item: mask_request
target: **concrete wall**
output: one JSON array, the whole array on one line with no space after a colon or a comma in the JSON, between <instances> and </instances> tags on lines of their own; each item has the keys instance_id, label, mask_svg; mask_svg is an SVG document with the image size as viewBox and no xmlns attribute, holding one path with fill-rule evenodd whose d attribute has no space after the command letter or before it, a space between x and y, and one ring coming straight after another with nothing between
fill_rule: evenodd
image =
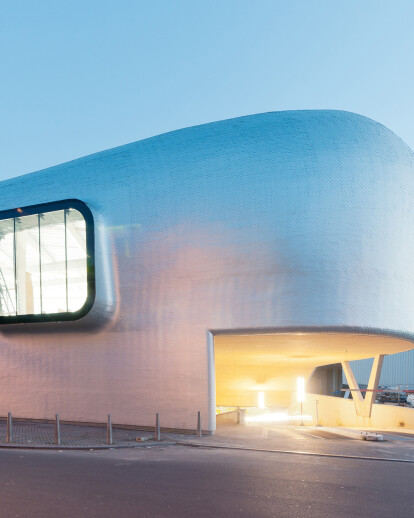
<instances>
[{"instance_id":1,"label":"concrete wall","mask_svg":"<svg viewBox=\"0 0 414 518\"><path fill-rule=\"evenodd\" d=\"M303 413L312 416L312 421L305 421L305 424L316 425L316 400L318 403L318 417L319 425L326 426L363 427L370 427L382 430L398 428L414 430L414 408L396 406L380 404L373 404L371 418L356 416L354 404L352 400L316 394L306 394L306 400L303 404ZM290 409L292 413L299 410L299 404L293 404Z\"/></svg>"},{"instance_id":2,"label":"concrete wall","mask_svg":"<svg viewBox=\"0 0 414 518\"><path fill-rule=\"evenodd\" d=\"M310 378L307 381L306 389L311 393L323 394L332 396L332 393L336 391L340 391L342 386L342 368L341 364L331 364L333 365L328 365L317 367Z\"/></svg>"},{"instance_id":3,"label":"concrete wall","mask_svg":"<svg viewBox=\"0 0 414 518\"><path fill-rule=\"evenodd\" d=\"M205 417L215 402L210 400L206 330L251 328L334 330L388 333L412 339L414 276L412 265L414 241L409 239L414 227L414 153L398 137L378 123L355 114L333 111L267 113L190 128L113 149L0 184L0 210L77 197L88 205L95 217L97 298L92 311L80 321L43 325L37 324L3 325L0 330L0 416L12 411L17 417L50 418L58 411L63 420L103 421L108 411L117 423L153 425L155 411L160 413L162 426L193 428L198 409Z\"/></svg>"}]
</instances>

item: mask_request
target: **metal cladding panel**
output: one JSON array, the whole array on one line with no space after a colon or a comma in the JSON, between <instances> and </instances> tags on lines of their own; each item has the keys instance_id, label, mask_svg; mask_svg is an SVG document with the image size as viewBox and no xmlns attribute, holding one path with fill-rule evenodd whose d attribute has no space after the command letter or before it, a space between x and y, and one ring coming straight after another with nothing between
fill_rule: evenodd
<instances>
[{"instance_id":1,"label":"metal cladding panel","mask_svg":"<svg viewBox=\"0 0 414 518\"><path fill-rule=\"evenodd\" d=\"M368 330L412 338L414 279L412 271L414 214L414 159L412 151L387 128L362 116L338 111L293 111L256 115L185 129L109 150L0 184L0 210L72 198L85 202L93 212L96 228L96 301L90 313L79 322L2 326L0 348L0 415L10 411L26 417L50 417L57 411L63 420L105 421L105 413L112 412L114 422L150 425L159 411L162 426L195 428L197 410L207 415L208 391L207 330L252 328L338 330Z\"/></svg>"}]
</instances>

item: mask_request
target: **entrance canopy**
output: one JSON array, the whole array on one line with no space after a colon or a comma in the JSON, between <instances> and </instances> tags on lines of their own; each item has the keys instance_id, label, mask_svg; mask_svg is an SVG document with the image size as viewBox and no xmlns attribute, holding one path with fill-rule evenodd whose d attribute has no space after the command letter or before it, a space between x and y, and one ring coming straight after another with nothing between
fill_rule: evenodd
<instances>
[{"instance_id":1,"label":"entrance canopy","mask_svg":"<svg viewBox=\"0 0 414 518\"><path fill-rule=\"evenodd\" d=\"M266 406L289 406L292 392L296 391L296 381L299 376L309 378L313 371L318 366L368 358L380 355L397 353L411 349L413 345L410 341L390 336L367 334L343 333L265 333L256 334L250 333L225 334L215 334L216 401L218 406L258 406L259 393L264 393Z\"/></svg>"}]
</instances>

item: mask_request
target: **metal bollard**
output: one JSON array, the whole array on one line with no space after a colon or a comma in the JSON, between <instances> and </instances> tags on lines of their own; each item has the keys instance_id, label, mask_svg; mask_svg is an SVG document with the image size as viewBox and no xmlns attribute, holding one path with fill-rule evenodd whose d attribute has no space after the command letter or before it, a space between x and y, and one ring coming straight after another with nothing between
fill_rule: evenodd
<instances>
[{"instance_id":1,"label":"metal bollard","mask_svg":"<svg viewBox=\"0 0 414 518\"><path fill-rule=\"evenodd\" d=\"M107 444L112 446L113 442L112 429L111 414L108 414L107 425Z\"/></svg>"},{"instance_id":2,"label":"metal bollard","mask_svg":"<svg viewBox=\"0 0 414 518\"><path fill-rule=\"evenodd\" d=\"M236 424L240 424L241 417L240 416L240 408L237 408L236 413Z\"/></svg>"},{"instance_id":3,"label":"metal bollard","mask_svg":"<svg viewBox=\"0 0 414 518\"><path fill-rule=\"evenodd\" d=\"M155 439L156 441L160 441L161 440L160 425L159 419L159 415L160 414L156 413L156 417L155 434Z\"/></svg>"},{"instance_id":4,"label":"metal bollard","mask_svg":"<svg viewBox=\"0 0 414 518\"><path fill-rule=\"evenodd\" d=\"M200 438L202 437L201 420L201 415L200 411L198 411L197 422L197 437Z\"/></svg>"},{"instance_id":5,"label":"metal bollard","mask_svg":"<svg viewBox=\"0 0 414 518\"><path fill-rule=\"evenodd\" d=\"M61 442L60 425L60 421L59 416L57 413L55 416L55 444L60 446Z\"/></svg>"},{"instance_id":6,"label":"metal bollard","mask_svg":"<svg viewBox=\"0 0 414 518\"><path fill-rule=\"evenodd\" d=\"M245 425L246 423L246 409L240 409L240 419L239 424L241 425Z\"/></svg>"},{"instance_id":7,"label":"metal bollard","mask_svg":"<svg viewBox=\"0 0 414 518\"><path fill-rule=\"evenodd\" d=\"M315 400L316 410L316 426L319 426L319 422L318 409L318 400Z\"/></svg>"},{"instance_id":8,"label":"metal bollard","mask_svg":"<svg viewBox=\"0 0 414 518\"><path fill-rule=\"evenodd\" d=\"M11 412L9 412L7 417L6 436L6 442L8 443L12 443L13 441L12 419L12 415Z\"/></svg>"}]
</instances>

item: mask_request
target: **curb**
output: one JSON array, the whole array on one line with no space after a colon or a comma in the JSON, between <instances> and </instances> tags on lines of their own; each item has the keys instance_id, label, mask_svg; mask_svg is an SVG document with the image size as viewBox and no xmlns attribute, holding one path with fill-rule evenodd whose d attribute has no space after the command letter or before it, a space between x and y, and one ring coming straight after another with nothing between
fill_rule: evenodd
<instances>
[{"instance_id":1,"label":"curb","mask_svg":"<svg viewBox=\"0 0 414 518\"><path fill-rule=\"evenodd\" d=\"M409 459L387 458L363 456L347 455L322 453L308 452L303 451L281 450L268 449L254 448L236 447L216 445L204 445L197 443L191 443L177 442L176 445L190 448L209 449L227 450L251 452L297 455L330 458L334 458L354 460L369 461L394 462L414 464L414 460Z\"/></svg>"},{"instance_id":2,"label":"curb","mask_svg":"<svg viewBox=\"0 0 414 518\"><path fill-rule=\"evenodd\" d=\"M384 440L383 435L377 432L366 431L358 430L353 430L348 428L332 427L327 427L323 426L321 427L306 427L312 430L324 431L338 435L342 435L342 436L357 440L367 440L382 441Z\"/></svg>"},{"instance_id":3,"label":"curb","mask_svg":"<svg viewBox=\"0 0 414 518\"><path fill-rule=\"evenodd\" d=\"M147 441L142 443L127 445L101 445L81 446L59 445L47 445L3 444L0 443L0 449L33 450L44 450L73 451L101 450L124 449L145 448L159 446L167 446L176 445L176 442L169 441L151 442Z\"/></svg>"}]
</instances>

